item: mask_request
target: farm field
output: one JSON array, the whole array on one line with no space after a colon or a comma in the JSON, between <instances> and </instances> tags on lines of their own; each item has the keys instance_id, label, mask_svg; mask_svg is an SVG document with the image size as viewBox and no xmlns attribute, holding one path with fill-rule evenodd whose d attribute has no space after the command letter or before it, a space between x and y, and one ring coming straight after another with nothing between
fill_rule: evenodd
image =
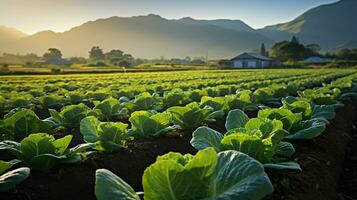
<instances>
[{"instance_id":1,"label":"farm field","mask_svg":"<svg viewBox=\"0 0 357 200\"><path fill-rule=\"evenodd\" d=\"M354 134L356 121L357 69L264 69L260 70L200 70L173 72L145 72L129 73L10 76L0 76L0 199L34 199L38 200L59 199L107 200L114 199L132 200L145 199L151 200L224 199L230 200L287 199L336 199L343 185L343 194L347 196L354 195L348 183L343 182L345 153L348 148L347 139Z\"/></svg>"}]
</instances>

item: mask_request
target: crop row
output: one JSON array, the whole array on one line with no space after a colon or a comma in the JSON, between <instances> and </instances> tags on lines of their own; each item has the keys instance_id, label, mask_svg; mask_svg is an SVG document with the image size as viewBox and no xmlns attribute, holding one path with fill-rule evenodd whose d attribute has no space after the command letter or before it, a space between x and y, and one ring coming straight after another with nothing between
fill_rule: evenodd
<instances>
[{"instance_id":1,"label":"crop row","mask_svg":"<svg viewBox=\"0 0 357 200\"><path fill-rule=\"evenodd\" d=\"M0 184L0 191L8 190L29 175L29 167L33 170L47 171L57 164L64 163L74 163L87 158L97 151L112 152L124 147L126 142L134 138L153 138L162 136L176 129L193 131L191 145L199 151L196 155L170 153L158 157L156 162L147 168L143 175L143 193L134 191L128 184L108 170L102 169L97 171L95 192L98 199L138 199L144 194L144 199L259 199L272 192L274 188L263 168L301 170L298 163L292 161L294 147L289 141L299 139L312 139L322 134L328 122L335 114L334 110L342 105L337 100L357 97L357 74L350 73L342 74L330 73L320 77L313 76L304 77L296 76L296 85L288 84L270 85L271 83L251 86L243 90L239 87L236 93L231 91L224 95L202 95L199 103L194 101L185 101L190 90L177 92L173 91L160 94L143 92L134 98L107 98L102 101L93 100L94 108L90 108L84 104L66 106L59 112L50 108L50 117L44 120L39 119L34 112L28 109L16 109L9 112L0 123L1 136L6 140L0 143L0 149L5 149L18 158L10 162L0 161L0 174L19 163L27 167L13 170L3 175L5 182ZM73 135L68 135L58 139L47 133L61 129L61 127L79 129L85 143L69 148ZM225 133L203 126L225 117ZM110 122L118 116L129 116L130 125L119 122ZM244 111L259 108L257 117L250 118ZM168 106L168 94L175 94L173 99L174 103ZM328 82L321 87L312 88ZM270 109L267 105L275 107ZM294 97L288 95L299 95Z\"/></svg>"}]
</instances>

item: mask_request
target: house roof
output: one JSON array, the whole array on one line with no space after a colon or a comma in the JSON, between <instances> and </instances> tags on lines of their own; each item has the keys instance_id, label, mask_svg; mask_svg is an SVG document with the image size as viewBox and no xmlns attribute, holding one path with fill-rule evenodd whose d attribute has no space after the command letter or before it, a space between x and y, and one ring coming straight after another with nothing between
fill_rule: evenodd
<instances>
[{"instance_id":1,"label":"house roof","mask_svg":"<svg viewBox=\"0 0 357 200\"><path fill-rule=\"evenodd\" d=\"M255 53L243 53L231 59L231 61L238 60L251 59L255 59L267 61L272 61L272 59Z\"/></svg>"},{"instance_id":2,"label":"house roof","mask_svg":"<svg viewBox=\"0 0 357 200\"><path fill-rule=\"evenodd\" d=\"M318 56L312 56L307 58L303 61L313 63L325 62L329 62L333 59L327 58L326 58Z\"/></svg>"}]
</instances>

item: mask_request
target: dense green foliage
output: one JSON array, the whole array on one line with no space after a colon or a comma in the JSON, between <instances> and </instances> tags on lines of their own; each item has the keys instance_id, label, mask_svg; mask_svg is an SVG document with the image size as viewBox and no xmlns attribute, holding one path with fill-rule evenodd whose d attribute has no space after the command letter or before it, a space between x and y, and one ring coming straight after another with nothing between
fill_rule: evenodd
<instances>
[{"instance_id":1,"label":"dense green foliage","mask_svg":"<svg viewBox=\"0 0 357 200\"><path fill-rule=\"evenodd\" d=\"M269 70L221 71L198 71L159 73L137 73L90 75L47 76L23 77L0 77L0 113L3 117L0 122L0 150L6 150L18 158L18 165L26 166L35 171L43 171L56 170L60 164L80 162L96 152L101 151L94 159L117 151L118 160L122 151L134 153L131 148L138 142L147 142L164 141L177 137L185 138L193 133L191 143L200 152L195 155L184 155L172 152L158 157L156 162L147 168L143 176L144 198L150 199L259 199L272 192L272 186L263 168L300 170L292 140L309 140L320 136L335 114L335 110L343 105L340 101L357 97L357 74L355 70ZM138 194L123 180L107 170L102 169L97 171L96 196L100 199L139 199ZM28 169L22 169L14 173L14 179L7 179L10 188L28 176ZM11 170L7 161L3 162L4 170ZM162 148L154 144L152 148Z\"/></svg>"}]
</instances>

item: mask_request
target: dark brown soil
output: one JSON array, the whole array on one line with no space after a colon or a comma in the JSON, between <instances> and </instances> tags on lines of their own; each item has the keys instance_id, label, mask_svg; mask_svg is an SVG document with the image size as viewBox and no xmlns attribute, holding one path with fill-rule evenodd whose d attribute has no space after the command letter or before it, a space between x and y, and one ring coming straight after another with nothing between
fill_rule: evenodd
<instances>
[{"instance_id":1,"label":"dark brown soil","mask_svg":"<svg viewBox=\"0 0 357 200\"><path fill-rule=\"evenodd\" d=\"M275 192L266 199L302 200L336 200L340 181L340 176L343 170L343 166L347 144L347 139L352 130L353 123L356 116L356 102L347 102L345 107L338 110L335 119L332 120L323 134L317 138L313 140L293 142L297 152L296 155L303 171L302 172L284 171L267 171L275 185Z\"/></svg>"},{"instance_id":2,"label":"dark brown soil","mask_svg":"<svg viewBox=\"0 0 357 200\"><path fill-rule=\"evenodd\" d=\"M355 122L353 128L353 132L348 139L348 147L346 153L346 158L344 164L343 175L342 173L340 184L338 196L338 200L356 200L357 198L357 191L356 193L357 185L357 127L357 117L355 117Z\"/></svg>"},{"instance_id":3,"label":"dark brown soil","mask_svg":"<svg viewBox=\"0 0 357 200\"><path fill-rule=\"evenodd\" d=\"M15 195L12 193L0 193L0 200L20 199L53 200L74 199L95 200L94 192L95 172L96 169L105 168L110 170L119 176L133 187L137 191L142 191L141 178L144 171L150 164L154 163L158 155L162 155L171 151L195 154L196 150L190 146L191 133L179 133L175 132L169 136L150 140L144 140L138 139L127 143L128 148L124 149L112 154L98 155L78 165L71 165L61 166L59 169L47 174L47 173L32 172L30 177L18 186Z\"/></svg>"}]
</instances>

